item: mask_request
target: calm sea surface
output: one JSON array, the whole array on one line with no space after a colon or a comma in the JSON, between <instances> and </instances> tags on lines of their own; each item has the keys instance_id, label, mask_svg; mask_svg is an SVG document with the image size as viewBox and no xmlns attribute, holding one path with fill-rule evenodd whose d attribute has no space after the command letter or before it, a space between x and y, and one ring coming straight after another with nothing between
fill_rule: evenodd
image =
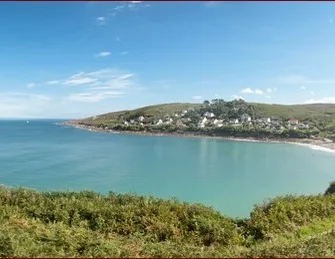
<instances>
[{"instance_id":1,"label":"calm sea surface","mask_svg":"<svg viewBox=\"0 0 335 259\"><path fill-rule=\"evenodd\" d=\"M302 146L287 144L253 143L200 138L161 137L98 133L56 125L54 120L32 120L29 124L23 121L0 121L0 184L33 188L40 190L79 190L88 189L103 193L110 191L121 192L130 192L167 198L175 197L183 201L202 203L211 206L229 216L247 217L254 204L277 195L286 194L315 194L324 192L330 181L335 180L335 155L324 151L314 150Z\"/></svg>"}]
</instances>

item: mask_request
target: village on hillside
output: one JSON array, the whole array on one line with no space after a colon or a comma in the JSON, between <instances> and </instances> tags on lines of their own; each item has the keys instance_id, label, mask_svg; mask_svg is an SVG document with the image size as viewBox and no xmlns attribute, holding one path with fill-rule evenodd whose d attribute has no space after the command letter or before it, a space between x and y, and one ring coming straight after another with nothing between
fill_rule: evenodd
<instances>
[{"instance_id":1,"label":"village on hillside","mask_svg":"<svg viewBox=\"0 0 335 259\"><path fill-rule=\"evenodd\" d=\"M154 126L173 125L181 128L191 126L200 128L213 127L242 127L262 129L275 132L279 132L286 129L291 130L306 130L310 128L310 125L293 118L284 121L283 119L276 117L257 118L248 105L244 102L239 101L240 107L232 105L227 109L227 102L217 101L213 103L208 103L200 109L196 109L192 108L183 110L178 113L168 114L160 118L147 117L142 115L135 118L128 119L123 119L122 123L126 126L136 125L143 126L147 125ZM218 112L213 112L218 106L221 110L216 109ZM222 109L223 106L226 109Z\"/></svg>"}]
</instances>

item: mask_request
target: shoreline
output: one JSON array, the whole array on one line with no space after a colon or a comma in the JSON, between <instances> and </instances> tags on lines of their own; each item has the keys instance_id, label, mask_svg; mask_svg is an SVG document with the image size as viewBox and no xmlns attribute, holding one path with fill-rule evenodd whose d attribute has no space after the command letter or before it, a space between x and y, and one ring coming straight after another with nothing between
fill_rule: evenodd
<instances>
[{"instance_id":1,"label":"shoreline","mask_svg":"<svg viewBox=\"0 0 335 259\"><path fill-rule=\"evenodd\" d=\"M67 126L76 128L95 132L99 132L115 134L132 135L155 136L169 136L173 137L196 138L205 138L226 140L242 142L253 142L264 143L291 144L303 146L310 148L315 150L328 152L335 153L335 143L330 143L325 141L321 139L289 139L255 138L249 137L251 138L243 137L245 138L233 137L210 136L206 135L187 133L178 133L176 132L172 133L164 132L166 133L157 132L135 131L123 131L107 130L99 128L92 126L80 125L69 121L58 124L62 126Z\"/></svg>"}]
</instances>

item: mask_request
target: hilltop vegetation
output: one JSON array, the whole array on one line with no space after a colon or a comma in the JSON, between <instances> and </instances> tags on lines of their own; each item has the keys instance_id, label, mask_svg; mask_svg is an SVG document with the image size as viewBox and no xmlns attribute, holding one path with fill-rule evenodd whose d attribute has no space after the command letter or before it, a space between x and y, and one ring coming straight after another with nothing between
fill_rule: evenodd
<instances>
[{"instance_id":1,"label":"hilltop vegetation","mask_svg":"<svg viewBox=\"0 0 335 259\"><path fill-rule=\"evenodd\" d=\"M105 196L92 192L38 192L31 190L0 187L0 256L111 256L126 257L130 256L179 257L191 257L228 256L232 257L259 256L263 257L274 256L335 256L335 238L332 229L335 219L335 198L333 194L311 196L291 196L279 197L266 203L255 206L248 219L235 219L227 217L212 209L198 204L183 203L176 200L168 200L125 194L121 195L113 193Z\"/></svg>"},{"instance_id":2,"label":"hilltop vegetation","mask_svg":"<svg viewBox=\"0 0 335 259\"><path fill-rule=\"evenodd\" d=\"M76 124L95 127L106 130L127 131L164 132L189 133L216 136L248 137L265 138L326 138L335 140L335 104L284 105L274 105L255 103L247 103L241 100L236 100L228 102L221 99L216 99L200 104L179 103L155 105L129 111L123 111L94 116L86 119L75 121Z\"/></svg>"}]
</instances>

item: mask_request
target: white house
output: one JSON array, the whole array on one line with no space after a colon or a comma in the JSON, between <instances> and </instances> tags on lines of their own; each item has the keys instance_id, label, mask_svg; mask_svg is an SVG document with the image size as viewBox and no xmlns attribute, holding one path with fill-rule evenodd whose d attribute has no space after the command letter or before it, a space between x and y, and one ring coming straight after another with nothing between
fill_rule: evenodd
<instances>
[{"instance_id":1,"label":"white house","mask_svg":"<svg viewBox=\"0 0 335 259\"><path fill-rule=\"evenodd\" d=\"M202 116L209 118L214 118L215 116L215 114L213 113L207 112Z\"/></svg>"},{"instance_id":2,"label":"white house","mask_svg":"<svg viewBox=\"0 0 335 259\"><path fill-rule=\"evenodd\" d=\"M222 127L223 123L222 125L223 120L221 120L215 119L213 122L213 124L220 127L219 125L221 125Z\"/></svg>"},{"instance_id":3,"label":"white house","mask_svg":"<svg viewBox=\"0 0 335 259\"><path fill-rule=\"evenodd\" d=\"M155 124L157 125L161 125L163 122L160 118L159 121Z\"/></svg>"},{"instance_id":4,"label":"white house","mask_svg":"<svg viewBox=\"0 0 335 259\"><path fill-rule=\"evenodd\" d=\"M187 110L183 110L181 113L181 117L182 116L186 115L188 111Z\"/></svg>"},{"instance_id":5,"label":"white house","mask_svg":"<svg viewBox=\"0 0 335 259\"><path fill-rule=\"evenodd\" d=\"M128 121L124 121L124 125L128 126L129 124L129 122Z\"/></svg>"},{"instance_id":6,"label":"white house","mask_svg":"<svg viewBox=\"0 0 335 259\"><path fill-rule=\"evenodd\" d=\"M144 121L144 117L143 116L139 116L138 121L143 122Z\"/></svg>"},{"instance_id":7,"label":"white house","mask_svg":"<svg viewBox=\"0 0 335 259\"><path fill-rule=\"evenodd\" d=\"M244 122L251 122L251 117L247 114L243 114L241 117L241 121Z\"/></svg>"}]
</instances>

